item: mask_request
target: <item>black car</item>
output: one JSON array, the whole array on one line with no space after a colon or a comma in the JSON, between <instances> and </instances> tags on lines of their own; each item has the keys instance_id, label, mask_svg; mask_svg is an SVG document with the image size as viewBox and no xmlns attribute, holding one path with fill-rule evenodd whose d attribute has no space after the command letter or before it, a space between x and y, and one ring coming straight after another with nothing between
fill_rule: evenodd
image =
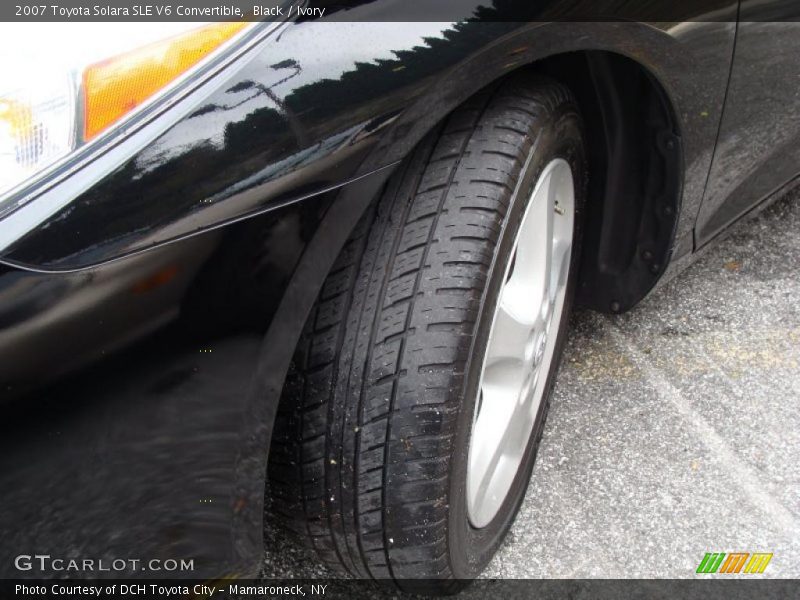
<instances>
[{"instance_id":1,"label":"black car","mask_svg":"<svg viewBox=\"0 0 800 600\"><path fill-rule=\"evenodd\" d=\"M435 14L439 22L409 18L408 3L377 0L331 5L315 17L240 24L42 23L4 24L0 44L0 491L0 572L5 577L245 577L258 575L267 489L274 513L329 566L357 578L389 580L463 580L477 576L499 546L517 512L531 474L573 304L615 314L628 310L685 266L728 227L797 181L800 159L798 4L786 1L704 0L678 10L667 2L615 3L621 18L587 14L582 2L459 1Z\"/></svg>"}]
</instances>

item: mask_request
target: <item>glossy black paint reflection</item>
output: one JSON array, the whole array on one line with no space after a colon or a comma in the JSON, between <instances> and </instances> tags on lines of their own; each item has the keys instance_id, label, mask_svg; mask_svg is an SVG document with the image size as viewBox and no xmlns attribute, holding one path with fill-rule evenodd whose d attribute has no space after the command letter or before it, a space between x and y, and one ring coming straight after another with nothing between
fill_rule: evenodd
<instances>
[{"instance_id":1,"label":"glossy black paint reflection","mask_svg":"<svg viewBox=\"0 0 800 600\"><path fill-rule=\"evenodd\" d=\"M307 23L289 25L269 38L263 49L180 122L85 193L7 249L3 257L21 264L56 270L81 268L203 229L266 207L275 206L325 190L391 164L390 158L363 165L382 133L398 114L432 84L434 76L513 27L505 23L456 29L428 24L403 25L384 23L379 25ZM387 46L376 51L380 37L373 27L397 31ZM330 60L326 48L347 48ZM349 46L341 46L342 37L354 40ZM428 37L418 34L420 27L431 33ZM370 39L355 43L366 34Z\"/></svg>"},{"instance_id":2,"label":"glossy black paint reflection","mask_svg":"<svg viewBox=\"0 0 800 600\"><path fill-rule=\"evenodd\" d=\"M736 50L723 120L705 199L697 220L697 245L706 243L724 228L761 201L780 189L798 175L800 162L800 96L797 91L800 74L800 23L796 22L800 14L800 5L792 2L755 3L745 1L737 35ZM777 22L766 22L770 17Z\"/></svg>"},{"instance_id":3,"label":"glossy black paint reflection","mask_svg":"<svg viewBox=\"0 0 800 600\"><path fill-rule=\"evenodd\" d=\"M19 572L13 567L16 555L42 553L69 558L192 559L195 569L185 573L83 572L72 576L216 577L226 574L255 575L261 546L267 449L281 386L297 339L321 282L357 219L386 178L380 175L363 179L348 188L216 231L78 273L35 273L2 267L0 274L0 306L7 307L0 331L3 385L0 389L0 481L4 511L0 511L0 575L7 577L59 576L59 572Z\"/></svg>"},{"instance_id":4,"label":"glossy black paint reflection","mask_svg":"<svg viewBox=\"0 0 800 600\"><path fill-rule=\"evenodd\" d=\"M249 473L247 450L254 439L260 440L257 463L264 458L270 412L255 384L264 333L310 240L332 198L326 197L206 235L81 273L45 274L6 270L0 276L0 303L5 309L0 341L3 415L0 427L0 479L3 489L0 517L0 573L11 575L14 555L21 553L74 553L77 543L84 557L194 558L197 569L184 577L244 569L241 543L258 539L263 481L254 499L247 487L264 475ZM91 365L64 379L58 377L85 365ZM246 531L231 546L232 531Z\"/></svg>"},{"instance_id":5,"label":"glossy black paint reflection","mask_svg":"<svg viewBox=\"0 0 800 600\"><path fill-rule=\"evenodd\" d=\"M297 338L323 280L357 220L400 159L451 110L482 87L513 70L551 56L586 50L616 53L636 61L663 90L680 130L684 178L677 239L691 238L712 158L733 45L734 24L720 21L688 23L459 23L433 30L427 25L305 22L287 26L183 119L44 223L23 231L1 256L25 267L76 272L36 273L0 265L0 464L0 575L42 575L15 571L12 557L21 553L100 558L187 558L196 560L195 578L254 573L259 563L266 458L274 411ZM486 19L512 9L515 3L497 2L474 13ZM695 2L697 14L731 9L731 1ZM264 209L271 212L184 239L178 239ZM361 5L390 14L400 3L379 0ZM97 177L90 166L73 177Z\"/></svg>"},{"instance_id":6,"label":"glossy black paint reflection","mask_svg":"<svg viewBox=\"0 0 800 600\"><path fill-rule=\"evenodd\" d=\"M326 190L386 166L403 157L436 122L472 93L514 68L557 53L591 49L609 50L632 56L660 79L677 104L685 101L688 115L698 114L693 105L702 102L713 112L721 99L719 79L726 67L719 63L702 73L689 70L697 61L718 62L719 49L726 47L726 23L690 23L674 32L675 24L665 23L649 29L632 23L622 32L612 23L505 22L503 17L527 8L522 2L465 2L462 15L472 20L450 23L391 23L403 4L375 1L358 8L386 22L374 23L309 21L288 24L274 31L253 53L236 64L236 72L209 85L204 98L194 98L187 116L43 222L17 219L18 236L0 251L0 258L18 265L50 270L85 268ZM692 15L725 14L732 4L727 0L708 0L692 5ZM704 80L702 95L713 95L710 102L686 96L696 80ZM693 52L682 38L695 37L702 31L706 47ZM703 151L707 140L687 144L687 152ZM91 165L72 176L77 180L93 177ZM548 15L554 3L536 4ZM559 8L558 18L569 19Z\"/></svg>"}]
</instances>

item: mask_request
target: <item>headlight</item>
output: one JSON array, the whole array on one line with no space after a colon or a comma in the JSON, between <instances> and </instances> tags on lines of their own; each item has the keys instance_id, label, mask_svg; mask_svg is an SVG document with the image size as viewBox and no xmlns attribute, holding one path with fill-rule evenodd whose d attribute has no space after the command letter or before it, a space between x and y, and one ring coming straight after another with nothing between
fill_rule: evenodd
<instances>
[{"instance_id":1,"label":"headlight","mask_svg":"<svg viewBox=\"0 0 800 600\"><path fill-rule=\"evenodd\" d=\"M0 26L0 196L99 135L149 101L243 30L245 23L182 24L74 23L69 25L45 23L5 23Z\"/></svg>"}]
</instances>

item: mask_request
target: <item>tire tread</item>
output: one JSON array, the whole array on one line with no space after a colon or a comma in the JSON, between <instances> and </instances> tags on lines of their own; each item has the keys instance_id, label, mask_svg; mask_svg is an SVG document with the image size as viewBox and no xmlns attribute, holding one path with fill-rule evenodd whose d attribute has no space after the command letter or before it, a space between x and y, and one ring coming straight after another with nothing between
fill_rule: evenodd
<instances>
[{"instance_id":1,"label":"tire tread","mask_svg":"<svg viewBox=\"0 0 800 600\"><path fill-rule=\"evenodd\" d=\"M274 510L328 565L358 578L449 578L447 527L448 464L454 447L454 430L464 373L483 288L515 183L526 156L536 141L537 121L572 99L565 87L547 80L515 77L475 96L451 115L437 134L429 136L415 151L350 237L322 290L299 343L278 412L269 470Z\"/></svg>"}]
</instances>

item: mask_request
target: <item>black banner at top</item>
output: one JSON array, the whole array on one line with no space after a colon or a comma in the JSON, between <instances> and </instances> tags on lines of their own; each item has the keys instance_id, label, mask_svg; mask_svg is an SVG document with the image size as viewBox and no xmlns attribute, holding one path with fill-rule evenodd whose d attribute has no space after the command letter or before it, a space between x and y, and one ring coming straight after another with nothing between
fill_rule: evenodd
<instances>
[{"instance_id":1,"label":"black banner at top","mask_svg":"<svg viewBox=\"0 0 800 600\"><path fill-rule=\"evenodd\" d=\"M795 0L631 0L157 0L11 0L0 3L0 22L93 22L236 21L285 21L306 20L380 22L449 22L473 19L492 22L613 21L671 22L702 21L795 21L800 17L800 2Z\"/></svg>"}]
</instances>

